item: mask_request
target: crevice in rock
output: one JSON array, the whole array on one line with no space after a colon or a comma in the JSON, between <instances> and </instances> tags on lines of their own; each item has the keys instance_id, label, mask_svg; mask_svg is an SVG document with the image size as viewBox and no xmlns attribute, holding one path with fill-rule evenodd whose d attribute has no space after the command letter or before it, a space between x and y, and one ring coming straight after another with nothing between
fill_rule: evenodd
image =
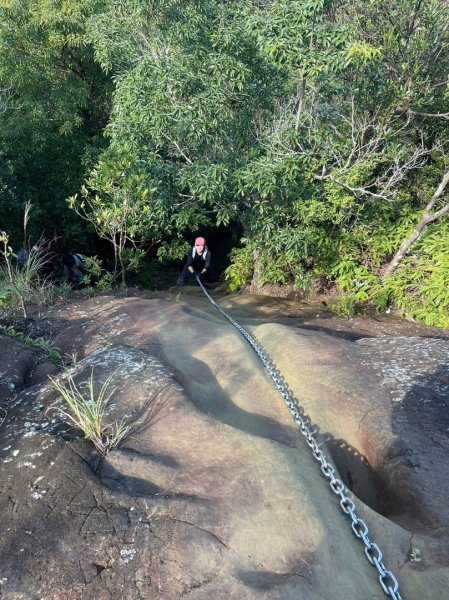
<instances>
[{"instance_id":1,"label":"crevice in rock","mask_svg":"<svg viewBox=\"0 0 449 600\"><path fill-rule=\"evenodd\" d=\"M272 571L267 571L259 570L257 571L239 571L238 575L238 579L248 587L254 589L266 591L274 589L283 586L293 578L299 578L308 581L310 584L310 578L303 573L299 572L279 573Z\"/></svg>"},{"instance_id":2,"label":"crevice in rock","mask_svg":"<svg viewBox=\"0 0 449 600\"><path fill-rule=\"evenodd\" d=\"M219 573L214 573L204 577L200 580L197 582L190 584L185 590L181 592L180 596L183 597L187 596L193 591L199 590L201 588L207 585L215 580L218 574Z\"/></svg>"},{"instance_id":3,"label":"crevice in rock","mask_svg":"<svg viewBox=\"0 0 449 600\"><path fill-rule=\"evenodd\" d=\"M330 456L338 470L341 479L347 488L366 505L379 514L414 533L432 533L438 526L437 521L429 511L429 507L424 505L418 489L413 489L407 477L407 469L414 465L408 464L407 449L403 450L402 454L393 456L386 455L382 463L374 468L363 455L344 441L332 439L327 441ZM398 472L398 458L403 464Z\"/></svg>"},{"instance_id":4,"label":"crevice in rock","mask_svg":"<svg viewBox=\"0 0 449 600\"><path fill-rule=\"evenodd\" d=\"M209 535L223 546L228 550L235 552L234 550L215 534L208 530L203 528L196 524L185 520L175 518L175 517L170 516L168 517L171 521L175 522L182 523L190 526Z\"/></svg>"}]
</instances>

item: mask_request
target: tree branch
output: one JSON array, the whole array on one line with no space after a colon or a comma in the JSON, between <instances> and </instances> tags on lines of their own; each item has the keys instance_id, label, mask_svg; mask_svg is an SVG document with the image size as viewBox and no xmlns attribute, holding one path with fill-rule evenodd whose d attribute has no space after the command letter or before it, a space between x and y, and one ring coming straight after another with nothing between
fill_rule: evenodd
<instances>
[{"instance_id":1,"label":"tree branch","mask_svg":"<svg viewBox=\"0 0 449 600\"><path fill-rule=\"evenodd\" d=\"M445 214L449 212L449 203L444 206L433 214L432 211L436 203L441 197L449 181L449 171L445 173L445 174L431 199L428 203L420 220L411 235L403 241L395 255L388 265L384 273L383 278L385 280L394 273L412 246L420 236L422 231L429 223L433 222Z\"/></svg>"},{"instance_id":2,"label":"tree branch","mask_svg":"<svg viewBox=\"0 0 449 600\"><path fill-rule=\"evenodd\" d=\"M170 138L169 136L165 135L163 136L174 146L181 156L185 159L188 164L193 164L193 162L181 149L178 143Z\"/></svg>"},{"instance_id":3,"label":"tree branch","mask_svg":"<svg viewBox=\"0 0 449 600\"><path fill-rule=\"evenodd\" d=\"M400 107L395 110L395 114L406 114L415 116L419 116L429 118L433 118L440 119L449 120L449 112L443 113L432 113L417 111L415 111L409 108L404 108Z\"/></svg>"}]
</instances>

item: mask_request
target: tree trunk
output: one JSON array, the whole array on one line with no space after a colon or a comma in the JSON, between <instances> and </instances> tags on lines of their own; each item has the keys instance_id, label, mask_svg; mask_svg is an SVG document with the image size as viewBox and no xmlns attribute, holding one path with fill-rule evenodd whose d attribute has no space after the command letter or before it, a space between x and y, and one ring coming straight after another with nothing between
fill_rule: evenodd
<instances>
[{"instance_id":1,"label":"tree trunk","mask_svg":"<svg viewBox=\"0 0 449 600\"><path fill-rule=\"evenodd\" d=\"M253 255L253 261L254 267L252 279L250 283L250 289L251 293L259 293L261 288L260 280L261 270L260 255L260 251L255 251Z\"/></svg>"},{"instance_id":2,"label":"tree trunk","mask_svg":"<svg viewBox=\"0 0 449 600\"><path fill-rule=\"evenodd\" d=\"M123 260L121 253L120 254L120 259L121 271L121 275L122 289L125 290L127 289L126 278L125 266Z\"/></svg>"},{"instance_id":3,"label":"tree trunk","mask_svg":"<svg viewBox=\"0 0 449 600\"><path fill-rule=\"evenodd\" d=\"M437 201L442 195L449 181L449 171L445 173L445 174L442 180L429 203L426 207L422 216L411 235L403 241L393 258L388 265L384 273L383 278L385 280L394 273L412 246L420 236L425 226L441 217L449 211L449 204L447 204L433 214L432 211Z\"/></svg>"},{"instance_id":4,"label":"tree trunk","mask_svg":"<svg viewBox=\"0 0 449 600\"><path fill-rule=\"evenodd\" d=\"M125 247L126 239L126 235L123 234L123 232L120 232L119 240L118 253L119 260L121 271L121 285L122 289L127 291L125 265L123 258L123 252Z\"/></svg>"},{"instance_id":5,"label":"tree trunk","mask_svg":"<svg viewBox=\"0 0 449 600\"><path fill-rule=\"evenodd\" d=\"M117 274L118 260L118 250L116 241L114 238L113 242L114 246L114 296L117 292L117 278L118 272Z\"/></svg>"}]
</instances>

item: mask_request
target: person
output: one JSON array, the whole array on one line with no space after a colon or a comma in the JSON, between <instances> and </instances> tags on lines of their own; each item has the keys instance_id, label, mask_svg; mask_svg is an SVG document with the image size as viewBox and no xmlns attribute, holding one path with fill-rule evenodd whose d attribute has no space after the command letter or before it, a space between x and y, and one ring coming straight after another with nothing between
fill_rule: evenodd
<instances>
[{"instance_id":1,"label":"person","mask_svg":"<svg viewBox=\"0 0 449 600\"><path fill-rule=\"evenodd\" d=\"M206 245L206 240L202 237L197 237L195 240L194 245L188 253L186 262L177 280L177 285L182 286L190 278L194 278L198 275L202 279L210 268L211 262L211 254Z\"/></svg>"},{"instance_id":2,"label":"person","mask_svg":"<svg viewBox=\"0 0 449 600\"><path fill-rule=\"evenodd\" d=\"M19 272L23 271L26 265L29 255L28 249L24 246L20 248L17 254L17 268Z\"/></svg>"},{"instance_id":3,"label":"person","mask_svg":"<svg viewBox=\"0 0 449 600\"><path fill-rule=\"evenodd\" d=\"M80 254L65 254L62 256L63 272L63 283L78 285L83 282L85 275L87 275L89 271L85 263L85 257Z\"/></svg>"},{"instance_id":4,"label":"person","mask_svg":"<svg viewBox=\"0 0 449 600\"><path fill-rule=\"evenodd\" d=\"M54 261L55 257L53 253L50 249L51 244L51 240L44 237L41 237L34 246L33 246L27 259L34 264L34 267L40 280L51 280L54 276Z\"/></svg>"}]
</instances>

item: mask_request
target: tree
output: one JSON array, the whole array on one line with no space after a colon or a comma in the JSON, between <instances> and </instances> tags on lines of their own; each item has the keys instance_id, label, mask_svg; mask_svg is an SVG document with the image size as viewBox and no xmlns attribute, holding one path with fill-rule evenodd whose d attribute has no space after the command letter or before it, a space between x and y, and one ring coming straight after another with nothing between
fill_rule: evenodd
<instances>
[{"instance_id":1,"label":"tree","mask_svg":"<svg viewBox=\"0 0 449 600\"><path fill-rule=\"evenodd\" d=\"M30 228L36 237L50 224L52 234L81 238L83 234L66 206L65 198L79 188L88 167L92 166L100 148L104 145L102 130L107 120L111 87L110 80L94 61L93 52L85 33L86 19L102 5L94 0L48 2L44 0L0 0L1 23L0 30L0 107L0 151L8 166L7 189L3 195L0 188L0 207L3 225L19 235L18 218L26 201L32 201L35 207ZM13 192L17 210L7 209L7 197Z\"/></svg>"},{"instance_id":2,"label":"tree","mask_svg":"<svg viewBox=\"0 0 449 600\"><path fill-rule=\"evenodd\" d=\"M432 272L443 272L438 244L449 243L442 191L425 207L447 171L447 77L449 58L449 6L445 0L279 0L275 2L255 0L149 0L88 0L49 4L43 0L13 0L5 6L6 23L0 30L0 42L13 53L0 52L1 122L0 149L11 168L0 184L4 198L32 199L42 191L39 202L51 212L65 193L72 195L86 173L87 184L74 203L114 245L116 258L136 240L148 246L157 241L164 256L179 256L183 235L206 224L227 224L237 221L243 231L242 246L233 253L234 282L245 282L256 269L260 281L306 287L319 274L360 300L369 299L378 287L393 258L397 264L387 286L400 285L393 297L415 295L414 303L431 304L409 284L413 259L422 271L423 290ZM134 206L145 212L145 226L133 229ZM55 115L45 121L50 100L55 103ZM445 303L445 295L433 291L433 303ZM401 258L413 243L413 252ZM16 16L19 35L12 26Z\"/></svg>"},{"instance_id":3,"label":"tree","mask_svg":"<svg viewBox=\"0 0 449 600\"><path fill-rule=\"evenodd\" d=\"M269 109L271 92L267 83L271 73L275 86L277 76L258 56L254 42L243 27L239 2L191 1L185 2L136 2L110 3L102 16L91 20L89 31L96 49L96 57L117 82L113 110L108 128L112 146L129 145L138 161L145 162L147 171L157 189L154 196L164 209L167 236L174 238L187 229L193 230L213 218L216 223L226 223L238 214L233 187L233 173L253 150L253 127L258 115Z\"/></svg>"},{"instance_id":4,"label":"tree","mask_svg":"<svg viewBox=\"0 0 449 600\"><path fill-rule=\"evenodd\" d=\"M120 270L122 287L126 288L125 272L127 267L126 254L127 244L136 249L142 239L153 238L160 233L160 228L156 226L154 216L151 212L150 199L155 190L147 187L148 182L144 171L138 163L134 161L131 153L124 151L120 153L109 153L107 162L104 156L92 173L87 185L82 187L80 198L76 195L69 199L69 205L84 219L91 223L99 236L112 243L114 258L114 282L120 265Z\"/></svg>"}]
</instances>

